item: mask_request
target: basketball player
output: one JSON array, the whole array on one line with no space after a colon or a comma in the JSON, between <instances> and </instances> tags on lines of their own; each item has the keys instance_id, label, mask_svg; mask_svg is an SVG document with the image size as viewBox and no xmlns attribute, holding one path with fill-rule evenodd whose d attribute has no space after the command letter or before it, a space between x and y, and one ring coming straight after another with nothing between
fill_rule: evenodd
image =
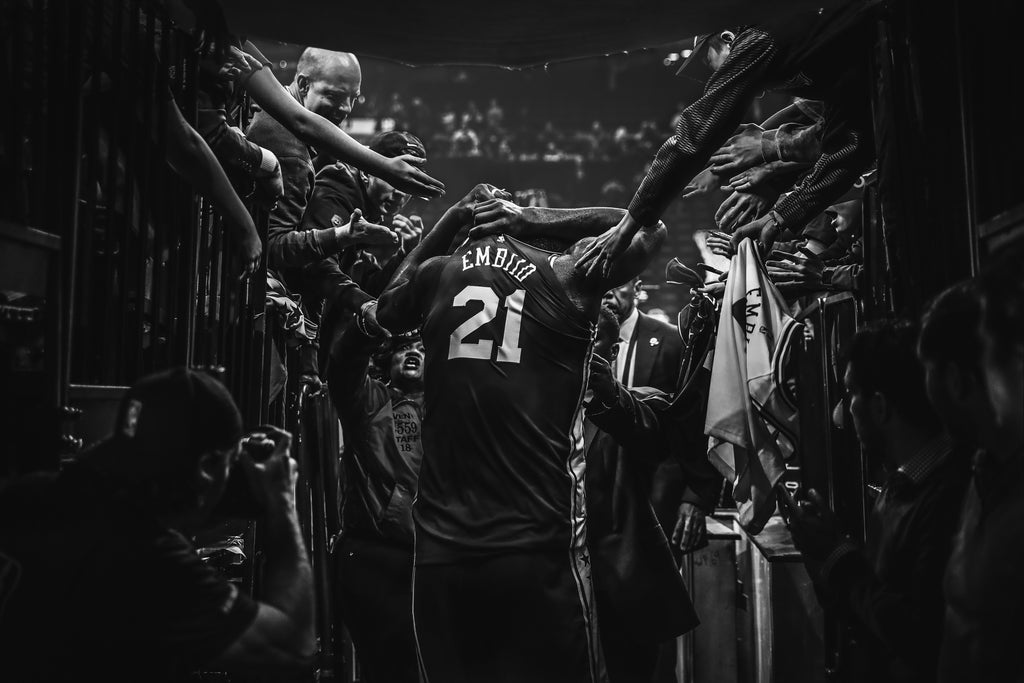
<instances>
[{"instance_id":1,"label":"basketball player","mask_svg":"<svg viewBox=\"0 0 1024 683\"><path fill-rule=\"evenodd\" d=\"M474 204L508 194L483 184L449 210L407 258L380 299L378 321L394 333L421 325L425 351L424 459L413 513L415 522L414 621L423 680L451 682L511 681L591 682L605 680L593 610L583 491L583 406L595 328L603 293L641 273L665 237L663 224L643 228L607 274L576 272L574 262L594 237L561 244L566 250L548 251L549 237L528 243L504 234L472 238L447 256L444 252L457 232L472 221ZM624 213L615 209L545 209L533 207L518 217L545 235L596 235L615 225Z\"/></svg>"}]
</instances>

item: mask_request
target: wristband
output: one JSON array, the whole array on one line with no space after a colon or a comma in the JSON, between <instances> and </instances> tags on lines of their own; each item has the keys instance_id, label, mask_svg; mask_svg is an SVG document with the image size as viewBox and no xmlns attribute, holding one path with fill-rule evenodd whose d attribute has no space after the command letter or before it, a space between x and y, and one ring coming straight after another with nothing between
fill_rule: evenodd
<instances>
[{"instance_id":1,"label":"wristband","mask_svg":"<svg viewBox=\"0 0 1024 683\"><path fill-rule=\"evenodd\" d=\"M269 173L275 173L279 167L279 162L276 156L270 151L260 146L261 156L260 170Z\"/></svg>"},{"instance_id":2,"label":"wristband","mask_svg":"<svg viewBox=\"0 0 1024 683\"><path fill-rule=\"evenodd\" d=\"M360 332L369 337L376 337L377 335L369 331L366 325L365 320L366 312L369 307L377 307L377 299L373 299L363 303L360 308L355 320L356 325Z\"/></svg>"}]
</instances>

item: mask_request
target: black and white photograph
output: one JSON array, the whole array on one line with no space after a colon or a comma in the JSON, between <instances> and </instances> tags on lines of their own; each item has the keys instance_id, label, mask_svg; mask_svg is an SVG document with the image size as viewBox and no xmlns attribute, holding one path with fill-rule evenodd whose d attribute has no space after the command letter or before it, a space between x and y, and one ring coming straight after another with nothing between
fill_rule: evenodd
<instances>
[{"instance_id":1,"label":"black and white photograph","mask_svg":"<svg viewBox=\"0 0 1024 683\"><path fill-rule=\"evenodd\" d=\"M1011 0L433 0L0 0L0 394L0 683L1024 683L1024 148L1021 46L1024 4Z\"/></svg>"}]
</instances>

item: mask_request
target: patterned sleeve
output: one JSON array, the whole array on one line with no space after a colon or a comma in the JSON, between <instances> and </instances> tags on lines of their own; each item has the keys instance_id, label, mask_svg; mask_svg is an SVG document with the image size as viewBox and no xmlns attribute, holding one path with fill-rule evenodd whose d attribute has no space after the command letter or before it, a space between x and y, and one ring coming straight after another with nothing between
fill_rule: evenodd
<instances>
[{"instance_id":1,"label":"patterned sleeve","mask_svg":"<svg viewBox=\"0 0 1024 683\"><path fill-rule=\"evenodd\" d=\"M629 206L629 213L642 225L654 225L684 186L705 167L710 157L740 123L750 103L765 87L763 76L771 64L776 52L772 38L760 29L748 29L737 37L723 66L709 78L703 96L688 106L680 115L675 134L663 144Z\"/></svg>"},{"instance_id":2,"label":"patterned sleeve","mask_svg":"<svg viewBox=\"0 0 1024 683\"><path fill-rule=\"evenodd\" d=\"M799 229L813 217L824 210L849 190L875 157L870 109L868 103L850 100L837 102L827 107L822 127L821 156L797 188L776 203L774 209L782 219L781 227L789 229Z\"/></svg>"}]
</instances>

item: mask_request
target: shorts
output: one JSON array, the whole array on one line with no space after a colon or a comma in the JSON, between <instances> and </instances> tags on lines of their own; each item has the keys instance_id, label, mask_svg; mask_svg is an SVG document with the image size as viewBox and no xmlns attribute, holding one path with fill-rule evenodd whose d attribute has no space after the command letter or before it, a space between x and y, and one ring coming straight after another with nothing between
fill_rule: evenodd
<instances>
[{"instance_id":1,"label":"shorts","mask_svg":"<svg viewBox=\"0 0 1024 683\"><path fill-rule=\"evenodd\" d=\"M506 553L449 563L418 565L414 571L414 621L421 674L425 683L598 683L606 680L599 642L590 581L589 557L584 551L539 551Z\"/></svg>"}]
</instances>

